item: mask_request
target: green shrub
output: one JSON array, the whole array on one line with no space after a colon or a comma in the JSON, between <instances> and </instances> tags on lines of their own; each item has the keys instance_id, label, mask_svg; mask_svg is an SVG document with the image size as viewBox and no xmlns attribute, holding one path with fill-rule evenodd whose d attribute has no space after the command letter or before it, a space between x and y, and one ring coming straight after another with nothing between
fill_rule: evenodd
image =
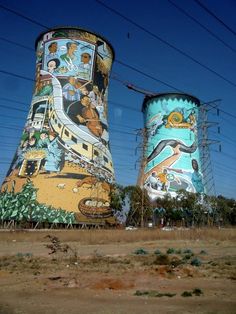
<instances>
[{"instance_id":1,"label":"green shrub","mask_svg":"<svg viewBox=\"0 0 236 314\"><path fill-rule=\"evenodd\" d=\"M193 256L193 254L192 250L187 248L188 249L184 249L183 252L183 254L192 254Z\"/></svg>"},{"instance_id":2,"label":"green shrub","mask_svg":"<svg viewBox=\"0 0 236 314\"><path fill-rule=\"evenodd\" d=\"M193 292L192 293L197 296L199 296L203 294L202 290L198 288L193 289Z\"/></svg>"},{"instance_id":3,"label":"green shrub","mask_svg":"<svg viewBox=\"0 0 236 314\"><path fill-rule=\"evenodd\" d=\"M207 255L207 252L205 250L201 250L199 254L203 255Z\"/></svg>"},{"instance_id":4,"label":"green shrub","mask_svg":"<svg viewBox=\"0 0 236 314\"><path fill-rule=\"evenodd\" d=\"M183 259L185 262L191 258L193 256L190 254L188 254L184 256Z\"/></svg>"},{"instance_id":5,"label":"green shrub","mask_svg":"<svg viewBox=\"0 0 236 314\"><path fill-rule=\"evenodd\" d=\"M154 252L155 255L158 255L162 254L160 250L158 249L157 248Z\"/></svg>"},{"instance_id":6,"label":"green shrub","mask_svg":"<svg viewBox=\"0 0 236 314\"><path fill-rule=\"evenodd\" d=\"M147 255L148 253L149 252L142 248L138 248L140 249L136 249L134 252L134 254L139 255Z\"/></svg>"},{"instance_id":7,"label":"green shrub","mask_svg":"<svg viewBox=\"0 0 236 314\"><path fill-rule=\"evenodd\" d=\"M138 290L133 294L136 296L142 296L157 297L162 297L166 296L168 297L172 297L176 295L175 293L160 293L157 291L153 290L147 291L149 290L143 291Z\"/></svg>"},{"instance_id":8,"label":"green shrub","mask_svg":"<svg viewBox=\"0 0 236 314\"><path fill-rule=\"evenodd\" d=\"M192 292L190 291L185 291L180 295L183 297L191 297L192 296Z\"/></svg>"},{"instance_id":9,"label":"green shrub","mask_svg":"<svg viewBox=\"0 0 236 314\"><path fill-rule=\"evenodd\" d=\"M168 254L174 254L175 253L175 249L173 248L168 248L166 252Z\"/></svg>"},{"instance_id":10,"label":"green shrub","mask_svg":"<svg viewBox=\"0 0 236 314\"><path fill-rule=\"evenodd\" d=\"M197 266L198 267L202 265L202 263L200 259L196 258L195 258L191 261L191 265L193 266Z\"/></svg>"}]
</instances>

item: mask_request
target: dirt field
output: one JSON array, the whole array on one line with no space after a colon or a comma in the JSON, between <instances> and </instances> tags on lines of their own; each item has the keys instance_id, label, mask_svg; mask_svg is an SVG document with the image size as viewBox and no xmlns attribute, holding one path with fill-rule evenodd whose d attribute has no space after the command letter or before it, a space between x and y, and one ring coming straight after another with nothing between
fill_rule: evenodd
<instances>
[{"instance_id":1,"label":"dirt field","mask_svg":"<svg viewBox=\"0 0 236 314\"><path fill-rule=\"evenodd\" d=\"M0 314L27 314L96 313L100 314L159 313L236 313L235 291L236 267L236 251L235 247L236 231L232 229L190 230L162 231L154 229L133 231L117 230L67 230L59 231L55 230L37 231L0 231Z\"/></svg>"}]
</instances>

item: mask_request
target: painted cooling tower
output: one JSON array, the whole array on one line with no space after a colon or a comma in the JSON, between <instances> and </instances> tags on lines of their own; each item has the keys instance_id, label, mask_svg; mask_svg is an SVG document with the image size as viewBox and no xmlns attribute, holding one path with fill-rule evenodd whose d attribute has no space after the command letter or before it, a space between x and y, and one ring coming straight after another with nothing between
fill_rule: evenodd
<instances>
[{"instance_id":1,"label":"painted cooling tower","mask_svg":"<svg viewBox=\"0 0 236 314\"><path fill-rule=\"evenodd\" d=\"M200 157L198 145L197 130L198 108L200 104L199 100L192 96L186 94L166 93L144 98L143 107L146 135L145 155L144 162L139 179L139 184L146 189L151 201L168 193L172 196L176 196L176 192L181 189L191 192L200 193L204 192L203 180L200 167Z\"/></svg>"},{"instance_id":2,"label":"painted cooling tower","mask_svg":"<svg viewBox=\"0 0 236 314\"><path fill-rule=\"evenodd\" d=\"M21 219L33 221L61 223L92 222L114 222L112 212L109 206L109 197L110 185L114 179L114 174L111 153L109 147L109 140L107 116L107 100L109 73L111 69L114 53L110 44L98 35L76 27L62 27L52 29L41 34L36 41L36 76L33 97L31 105L20 143L2 188L2 193L15 192L15 206L12 213L11 208L6 209L5 219Z\"/></svg>"}]
</instances>

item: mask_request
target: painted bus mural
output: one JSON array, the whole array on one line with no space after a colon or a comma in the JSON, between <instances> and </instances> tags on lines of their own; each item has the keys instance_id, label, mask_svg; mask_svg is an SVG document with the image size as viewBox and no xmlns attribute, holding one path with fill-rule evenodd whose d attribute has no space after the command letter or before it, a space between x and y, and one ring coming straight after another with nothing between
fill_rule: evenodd
<instances>
[{"instance_id":1,"label":"painted bus mural","mask_svg":"<svg viewBox=\"0 0 236 314\"><path fill-rule=\"evenodd\" d=\"M43 205L51 209L51 213L57 218L51 220L55 222L69 222L57 217L70 217L70 222L93 220L114 222L109 200L110 187L114 180L114 173L109 141L108 122L107 118L108 106L107 100L109 76L114 56L114 52L110 44L97 34L75 27L63 27L50 30L41 34L36 41L36 69L35 84L32 101L19 145L1 189L1 195L14 192L16 196L29 187L34 190L37 206ZM5 208L4 215L10 219L22 217L16 209L14 215ZM42 220L46 210L39 210L35 213L36 220ZM34 216L31 211L31 216L27 213L23 215L26 220L32 220ZM60 216L60 211L64 213Z\"/></svg>"},{"instance_id":2,"label":"painted bus mural","mask_svg":"<svg viewBox=\"0 0 236 314\"><path fill-rule=\"evenodd\" d=\"M145 165L143 171L140 175L139 184L146 189L151 200L155 200L159 197L163 197L167 193L174 197L177 191L183 189L189 192L198 193L204 193L203 178L201 171L200 158L197 129L198 112L200 103L198 99L192 96L185 94L168 93L164 94L158 94L154 96L147 96L144 100L143 107L146 135L147 140L145 152Z\"/></svg>"}]
</instances>

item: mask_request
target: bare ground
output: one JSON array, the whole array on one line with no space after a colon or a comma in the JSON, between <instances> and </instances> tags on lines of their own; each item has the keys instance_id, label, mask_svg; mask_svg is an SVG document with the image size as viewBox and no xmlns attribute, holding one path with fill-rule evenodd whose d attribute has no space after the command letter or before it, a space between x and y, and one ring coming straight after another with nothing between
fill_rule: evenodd
<instances>
[{"instance_id":1,"label":"bare ground","mask_svg":"<svg viewBox=\"0 0 236 314\"><path fill-rule=\"evenodd\" d=\"M94 231L90 230L36 231L0 232L0 314L26 314L95 313L114 314L123 313L236 313L235 291L236 267L236 256L235 243L236 231L232 229L222 230L169 231L147 230L129 231L119 230L105 231L100 230ZM56 236L62 249L66 243L69 247L67 252L57 252L50 255L51 249L45 246L53 244L47 235ZM144 255L136 255L134 251L141 248L145 249L148 254ZM194 258L201 262L200 266L190 265ZM175 254L165 254L168 248L175 248ZM158 249L162 252L161 256L153 253ZM183 292L187 292L193 296L182 296ZM194 293L194 289L201 292L199 296ZM187 249L191 249L190 253L183 253Z\"/></svg>"}]
</instances>

